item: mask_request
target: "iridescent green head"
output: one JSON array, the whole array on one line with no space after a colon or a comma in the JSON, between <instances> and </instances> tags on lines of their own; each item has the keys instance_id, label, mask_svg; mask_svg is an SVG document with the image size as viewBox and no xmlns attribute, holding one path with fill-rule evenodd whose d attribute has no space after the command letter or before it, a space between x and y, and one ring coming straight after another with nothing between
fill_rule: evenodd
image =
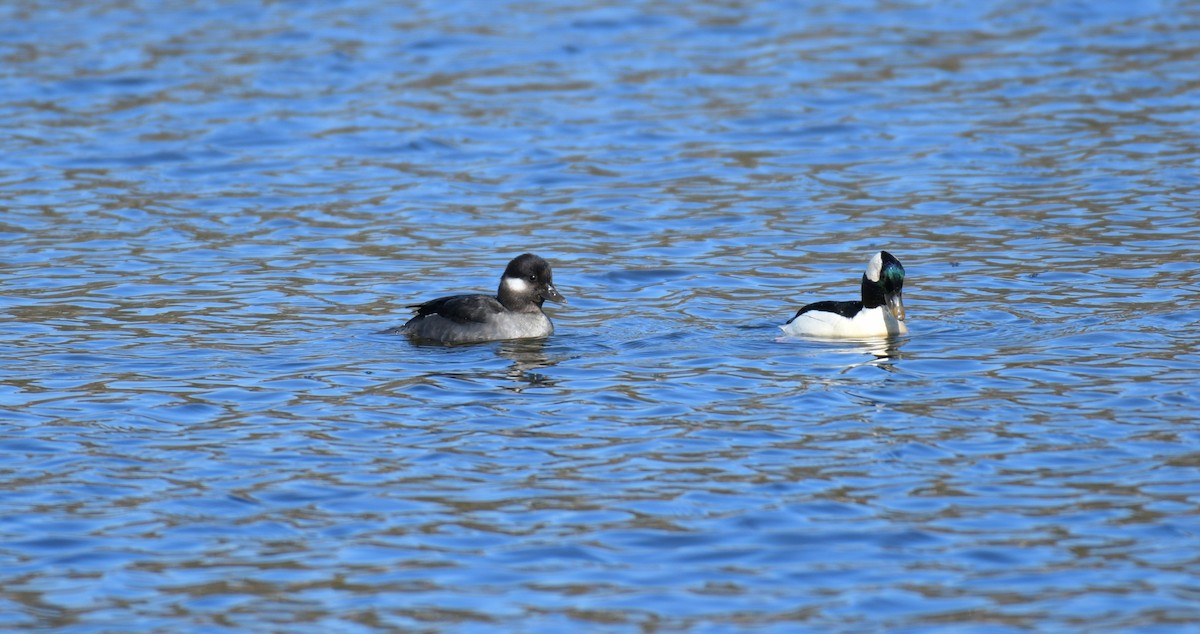
<instances>
[{"instance_id":1,"label":"iridescent green head","mask_svg":"<svg viewBox=\"0 0 1200 634\"><path fill-rule=\"evenodd\" d=\"M883 306L898 320L903 321L905 317L902 295L905 271L899 260L886 251L881 251L872 257L864 274L862 284L863 304L868 308Z\"/></svg>"}]
</instances>

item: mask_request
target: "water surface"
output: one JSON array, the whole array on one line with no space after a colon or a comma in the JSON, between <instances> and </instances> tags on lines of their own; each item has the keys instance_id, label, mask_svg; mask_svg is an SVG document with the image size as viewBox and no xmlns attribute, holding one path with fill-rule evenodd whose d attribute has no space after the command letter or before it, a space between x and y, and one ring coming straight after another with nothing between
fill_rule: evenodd
<instances>
[{"instance_id":1,"label":"water surface","mask_svg":"<svg viewBox=\"0 0 1200 634\"><path fill-rule=\"evenodd\" d=\"M1191 3L601 2L387 3L353 0L336 3L22 3L0 9L0 144L0 404L0 626L75 632L288 631L1176 631L1200 620L1197 362L1200 138L1195 121L1200 14ZM377 332L407 319L406 305L451 292L493 290L507 259L528 250L549 258L569 305L549 308L559 330L550 340L425 347ZM882 343L782 339L777 327L807 301L853 298L867 258L883 247L904 261L911 335Z\"/></svg>"}]
</instances>

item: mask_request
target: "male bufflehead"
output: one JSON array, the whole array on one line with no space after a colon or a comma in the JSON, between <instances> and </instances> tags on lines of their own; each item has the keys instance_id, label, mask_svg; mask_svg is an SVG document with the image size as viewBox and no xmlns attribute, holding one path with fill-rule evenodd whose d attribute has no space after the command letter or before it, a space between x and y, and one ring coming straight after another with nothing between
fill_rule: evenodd
<instances>
[{"instance_id":1,"label":"male bufflehead","mask_svg":"<svg viewBox=\"0 0 1200 634\"><path fill-rule=\"evenodd\" d=\"M545 299L562 304L567 301L553 286L551 267L544 259L534 254L526 253L513 259L503 273L496 296L476 294L443 297L412 306L418 313L403 325L386 330L383 334L405 334L417 339L451 343L461 343L513 339L546 337L553 333L553 325L541 308Z\"/></svg>"},{"instance_id":2,"label":"male bufflehead","mask_svg":"<svg viewBox=\"0 0 1200 634\"><path fill-rule=\"evenodd\" d=\"M905 271L900 262L887 251L881 251L872 257L862 278L861 287L862 301L822 301L805 305L781 328L786 335L839 338L866 338L905 334L908 330L904 322L905 314L902 299L902 290Z\"/></svg>"}]
</instances>

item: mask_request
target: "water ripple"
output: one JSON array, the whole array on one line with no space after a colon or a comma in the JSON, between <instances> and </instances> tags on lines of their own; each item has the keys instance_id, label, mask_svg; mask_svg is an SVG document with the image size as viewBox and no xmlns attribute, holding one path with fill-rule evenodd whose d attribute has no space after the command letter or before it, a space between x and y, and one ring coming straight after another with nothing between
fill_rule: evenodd
<instances>
[{"instance_id":1,"label":"water ripple","mask_svg":"<svg viewBox=\"0 0 1200 634\"><path fill-rule=\"evenodd\" d=\"M798 8L790 3L418 3L400 9L367 0L328 5L62 6L34 2L0 8L0 110L9 122L0 167L0 309L8 319L0 344L0 478L6 494L0 519L0 621L14 629L163 631L588 630L618 631L1131 630L1178 628L1195 621L1196 446L1196 261L1194 73L1200 14L1186 3L842 3ZM549 340L429 347L374 333L407 319L408 305L441 293L492 290L505 260L527 250L547 256L570 305L548 307L558 331ZM807 301L853 297L868 253L882 247L904 260L911 335L883 343L784 339L776 328Z\"/></svg>"}]
</instances>

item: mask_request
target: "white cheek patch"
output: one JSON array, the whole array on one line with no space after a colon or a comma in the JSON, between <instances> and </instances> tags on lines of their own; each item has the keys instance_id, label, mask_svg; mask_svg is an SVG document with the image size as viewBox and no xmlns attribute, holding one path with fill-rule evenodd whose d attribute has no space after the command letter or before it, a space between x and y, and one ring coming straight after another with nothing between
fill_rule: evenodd
<instances>
[{"instance_id":1,"label":"white cheek patch","mask_svg":"<svg viewBox=\"0 0 1200 634\"><path fill-rule=\"evenodd\" d=\"M504 280L505 287L510 291L516 294L524 294L529 290L530 286L524 279L516 277L506 277Z\"/></svg>"},{"instance_id":2,"label":"white cheek patch","mask_svg":"<svg viewBox=\"0 0 1200 634\"><path fill-rule=\"evenodd\" d=\"M882 253L880 252L875 254L869 262L866 274L868 279L873 282L878 282L880 279L883 262Z\"/></svg>"}]
</instances>

